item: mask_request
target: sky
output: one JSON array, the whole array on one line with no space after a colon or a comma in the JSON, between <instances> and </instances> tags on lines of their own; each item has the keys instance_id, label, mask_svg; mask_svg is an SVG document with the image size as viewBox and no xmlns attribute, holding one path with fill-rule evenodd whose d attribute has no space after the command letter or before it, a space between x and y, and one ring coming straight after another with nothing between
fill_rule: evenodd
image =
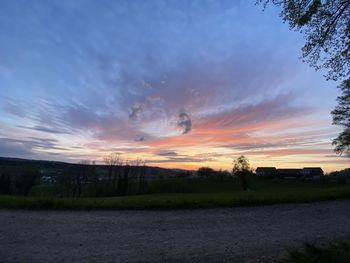
<instances>
[{"instance_id":1,"label":"sky","mask_svg":"<svg viewBox=\"0 0 350 263\"><path fill-rule=\"evenodd\" d=\"M233 159L241 155L248 157L252 166L299 167L321 166L325 171L339 170L349 166L349 158L335 155L331 142L342 129L332 125L330 112L336 104L336 98L339 93L336 82L326 81L322 72L312 69L300 59L304 39L300 33L292 31L282 21L277 7L269 6L263 11L263 7L255 5L255 1L185 0L126 0L96 1L92 0L12 1L0 0L0 156L78 162L84 160L94 160L99 164L109 153L118 153L126 160L142 159L149 165L189 169L207 166L217 169L231 169Z\"/></svg>"}]
</instances>

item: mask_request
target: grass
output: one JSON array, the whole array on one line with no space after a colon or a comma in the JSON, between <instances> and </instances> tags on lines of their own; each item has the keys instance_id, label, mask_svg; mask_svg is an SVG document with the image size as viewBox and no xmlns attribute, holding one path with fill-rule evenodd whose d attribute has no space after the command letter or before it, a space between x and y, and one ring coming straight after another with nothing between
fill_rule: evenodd
<instances>
[{"instance_id":1,"label":"grass","mask_svg":"<svg viewBox=\"0 0 350 263\"><path fill-rule=\"evenodd\" d=\"M165 180L154 185L153 193L142 195L134 195L115 197L102 197L94 198L90 197L72 198L65 198L51 197L46 195L40 196L0 196L0 208L37 209L75 209L94 210L101 209L105 210L122 209L174 209L197 208L229 207L294 203L318 201L345 198L350 198L350 185L324 185L313 182L303 182L283 180L281 181L258 181L254 183L250 191L245 192L240 189L238 184L232 181L222 182L212 182L204 180L201 181L180 179L185 181L174 181ZM168 188L163 186L168 184Z\"/></svg>"},{"instance_id":2,"label":"grass","mask_svg":"<svg viewBox=\"0 0 350 263\"><path fill-rule=\"evenodd\" d=\"M350 262L350 243L343 242L339 243L332 244L328 247L318 247L310 244L306 244L302 250L294 250L289 252L289 257L283 262L290 263L346 263Z\"/></svg>"},{"instance_id":3,"label":"grass","mask_svg":"<svg viewBox=\"0 0 350 263\"><path fill-rule=\"evenodd\" d=\"M217 180L176 178L172 178L170 179L158 179L147 184L147 190L145 194L177 193L201 193L234 192L241 192L241 185L235 180L229 180L221 181ZM249 187L253 191L276 191L309 189L322 188L332 186L332 184L321 184L318 182L291 180L262 180L254 179ZM40 197L48 197L59 196L59 189L53 185L37 185L32 188L30 195ZM129 187L128 191L130 195L134 195L138 193L138 183L129 183ZM92 196L92 185L83 187L83 196L87 197ZM99 187L102 193L106 186L100 183Z\"/></svg>"}]
</instances>

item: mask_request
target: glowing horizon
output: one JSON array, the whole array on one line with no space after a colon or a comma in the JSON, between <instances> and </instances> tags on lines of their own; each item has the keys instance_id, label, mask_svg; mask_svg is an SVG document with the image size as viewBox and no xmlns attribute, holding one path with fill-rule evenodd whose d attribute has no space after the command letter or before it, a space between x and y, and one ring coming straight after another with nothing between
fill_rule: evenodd
<instances>
[{"instance_id":1,"label":"glowing horizon","mask_svg":"<svg viewBox=\"0 0 350 263\"><path fill-rule=\"evenodd\" d=\"M0 5L0 156L77 162L87 159L101 163L106 154L116 152L129 159L141 158L151 165L172 168L195 169L202 166L231 170L233 158L243 155L248 157L252 166L301 167L318 166L327 171L349 168L349 158L333 153L332 139L336 137L341 129L331 125L330 111L334 108L338 94L337 83L325 80L322 72L316 72L298 59L303 42L302 36L289 30L278 15L279 10L272 6L264 11L252 1L177 1L85 1L3 1Z\"/></svg>"}]
</instances>

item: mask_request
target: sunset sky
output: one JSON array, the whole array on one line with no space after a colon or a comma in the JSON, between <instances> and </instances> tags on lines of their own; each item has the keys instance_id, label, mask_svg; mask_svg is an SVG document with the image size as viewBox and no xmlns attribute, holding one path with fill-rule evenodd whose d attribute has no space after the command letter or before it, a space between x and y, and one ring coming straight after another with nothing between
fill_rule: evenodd
<instances>
[{"instance_id":1,"label":"sunset sky","mask_svg":"<svg viewBox=\"0 0 350 263\"><path fill-rule=\"evenodd\" d=\"M317 72L299 59L304 40L300 33L291 31L281 20L278 8L269 5L265 11L252 0L232 1L204 0L96 1L92 0L26 1L0 1L0 156L79 162L86 159L101 162L106 154L116 152L129 159L141 158L151 165L166 167L194 169L203 166L231 170L233 158L243 155L248 157L253 167L264 166L291 167L320 166L326 171L342 169L349 166L349 158L336 156L331 143L341 128L331 125L330 111L334 108L338 92L336 82L325 80L322 72Z\"/></svg>"}]
</instances>

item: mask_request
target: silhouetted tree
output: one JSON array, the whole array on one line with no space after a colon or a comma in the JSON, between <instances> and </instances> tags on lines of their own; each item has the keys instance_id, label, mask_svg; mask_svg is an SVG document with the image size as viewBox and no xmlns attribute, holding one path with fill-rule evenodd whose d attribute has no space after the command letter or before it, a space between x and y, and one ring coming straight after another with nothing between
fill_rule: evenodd
<instances>
[{"instance_id":1,"label":"silhouetted tree","mask_svg":"<svg viewBox=\"0 0 350 263\"><path fill-rule=\"evenodd\" d=\"M189 171L184 171L182 172L177 175L177 177L182 178L187 178L191 176L193 174Z\"/></svg>"},{"instance_id":2,"label":"silhouetted tree","mask_svg":"<svg viewBox=\"0 0 350 263\"><path fill-rule=\"evenodd\" d=\"M328 70L327 77L329 79L337 80L349 77L350 63L350 0L260 0L256 2L265 4L272 3L278 6L282 7L281 16L283 20L289 24L291 28L301 32L305 35L306 42L302 50L303 59L317 69L324 68Z\"/></svg>"},{"instance_id":3,"label":"silhouetted tree","mask_svg":"<svg viewBox=\"0 0 350 263\"><path fill-rule=\"evenodd\" d=\"M107 192L111 192L111 193L115 192L117 185L117 192L120 193L121 189L120 170L122 166L122 159L121 159L119 154L117 153L112 153L110 154L105 156L104 159L104 163L107 165L108 169L108 177L106 187L107 185Z\"/></svg>"},{"instance_id":4,"label":"silhouetted tree","mask_svg":"<svg viewBox=\"0 0 350 263\"><path fill-rule=\"evenodd\" d=\"M340 88L342 92L342 96L338 97L338 106L332 111L333 119L333 124L343 126L344 130L333 142L337 153L341 153L349 150L350 142L350 130L349 126L350 118L349 114L350 102L349 96L350 74L350 0L257 0L256 2L265 4L272 3L282 7L281 16L285 22L289 23L290 27L303 33L305 37L306 42L302 50L303 59L313 67L319 69L323 68L327 70L326 78L329 79L342 81Z\"/></svg>"},{"instance_id":5,"label":"silhouetted tree","mask_svg":"<svg viewBox=\"0 0 350 263\"><path fill-rule=\"evenodd\" d=\"M340 133L336 139L334 139L333 143L336 147L335 146L335 151L340 154L346 152L350 157L350 150L349 152L350 146L350 79L343 82L340 86L341 91L342 95L337 97L338 104L332 112L333 120L333 124L339 125L344 127L344 131Z\"/></svg>"},{"instance_id":6,"label":"silhouetted tree","mask_svg":"<svg viewBox=\"0 0 350 263\"><path fill-rule=\"evenodd\" d=\"M252 173L248 159L244 156L242 155L233 161L233 169L232 171L234 176L235 176L239 179L243 190L245 191L248 189L250 180L249 180Z\"/></svg>"},{"instance_id":7,"label":"silhouetted tree","mask_svg":"<svg viewBox=\"0 0 350 263\"><path fill-rule=\"evenodd\" d=\"M140 194L147 192L148 184L148 183L145 176L146 172L146 163L139 159L137 159L136 162L136 167L138 168L139 174L138 172L139 177L139 181L138 192Z\"/></svg>"},{"instance_id":8,"label":"silhouetted tree","mask_svg":"<svg viewBox=\"0 0 350 263\"><path fill-rule=\"evenodd\" d=\"M230 173L228 171L224 171L220 169L221 170L215 171L215 173L214 177L220 180L221 181L222 181L226 178L229 178L230 177Z\"/></svg>"},{"instance_id":9,"label":"silhouetted tree","mask_svg":"<svg viewBox=\"0 0 350 263\"><path fill-rule=\"evenodd\" d=\"M214 170L212 168L208 167L200 167L197 172L197 174L198 176L203 178L204 177L208 179L209 178L213 176L214 172Z\"/></svg>"},{"instance_id":10,"label":"silhouetted tree","mask_svg":"<svg viewBox=\"0 0 350 263\"><path fill-rule=\"evenodd\" d=\"M98 188L99 180L98 174L96 170L96 162L94 161L93 160L90 166L89 173L88 175L93 185L93 188L94 196L98 196L99 194Z\"/></svg>"},{"instance_id":11,"label":"silhouetted tree","mask_svg":"<svg viewBox=\"0 0 350 263\"><path fill-rule=\"evenodd\" d=\"M124 167L123 176L123 177L121 181L121 191L119 193L122 195L126 195L128 192L129 176L131 171L131 167L127 161Z\"/></svg>"},{"instance_id":12,"label":"silhouetted tree","mask_svg":"<svg viewBox=\"0 0 350 263\"><path fill-rule=\"evenodd\" d=\"M74 181L73 175L72 177L71 174L71 169L68 167L67 166L57 178L57 183L60 193L60 197L69 196L73 195Z\"/></svg>"},{"instance_id":13,"label":"silhouetted tree","mask_svg":"<svg viewBox=\"0 0 350 263\"><path fill-rule=\"evenodd\" d=\"M9 170L5 168L0 173L0 194L10 194L11 192L11 174Z\"/></svg>"},{"instance_id":14,"label":"silhouetted tree","mask_svg":"<svg viewBox=\"0 0 350 263\"><path fill-rule=\"evenodd\" d=\"M37 183L40 177L39 170L33 167L24 167L24 168L20 170L18 174L14 178L14 184L16 191L16 193L24 195L28 195L33 186Z\"/></svg>"}]
</instances>

